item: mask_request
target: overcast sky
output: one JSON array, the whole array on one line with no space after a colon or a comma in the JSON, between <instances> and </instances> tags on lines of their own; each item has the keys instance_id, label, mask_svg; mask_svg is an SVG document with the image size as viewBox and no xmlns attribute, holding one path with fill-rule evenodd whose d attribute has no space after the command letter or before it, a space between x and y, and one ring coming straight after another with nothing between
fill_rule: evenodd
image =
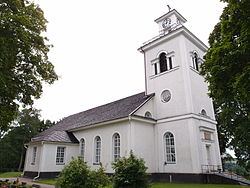
<instances>
[{"instance_id":1,"label":"overcast sky","mask_svg":"<svg viewBox=\"0 0 250 188\"><path fill-rule=\"evenodd\" d=\"M185 26L207 45L208 37L214 26L218 21L225 4L217 0L122 0L92 0L88 1L82 0L34 0L43 10L48 21L46 36L50 39L50 43L54 45L49 54L49 59L54 65L56 71L60 78L52 86L45 85L42 97L35 102L35 107L42 110L42 118L57 121L62 118L100 105L144 91L144 78L143 55L137 51L141 44L155 36L158 35L158 26L153 20L168 12L167 4L173 9L175 9L187 19Z\"/></svg>"}]
</instances>

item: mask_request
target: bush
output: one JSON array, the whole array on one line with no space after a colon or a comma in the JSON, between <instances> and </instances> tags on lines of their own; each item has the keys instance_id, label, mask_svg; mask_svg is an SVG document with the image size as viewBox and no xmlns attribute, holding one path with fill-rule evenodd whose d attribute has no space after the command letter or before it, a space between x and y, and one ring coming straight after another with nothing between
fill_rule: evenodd
<instances>
[{"instance_id":1,"label":"bush","mask_svg":"<svg viewBox=\"0 0 250 188\"><path fill-rule=\"evenodd\" d=\"M145 188L149 187L148 179L147 174L146 172L147 168L143 159L139 158L138 158L134 155L132 151L131 150L129 158L124 157L119 159L115 162L112 164L115 171L114 176L114 188Z\"/></svg>"},{"instance_id":2,"label":"bush","mask_svg":"<svg viewBox=\"0 0 250 188\"><path fill-rule=\"evenodd\" d=\"M80 157L77 158L72 160L69 164L64 167L58 178L56 183L56 187L67 188L95 188L102 187L106 186L109 182L109 178L108 177L104 172L104 171L103 167L96 171L91 171L87 165L85 163Z\"/></svg>"}]
</instances>

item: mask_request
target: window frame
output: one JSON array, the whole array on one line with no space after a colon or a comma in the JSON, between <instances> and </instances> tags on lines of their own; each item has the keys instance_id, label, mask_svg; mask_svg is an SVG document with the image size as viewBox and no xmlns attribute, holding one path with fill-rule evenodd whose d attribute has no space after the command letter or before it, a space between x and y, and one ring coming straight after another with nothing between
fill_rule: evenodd
<instances>
[{"instance_id":1,"label":"window frame","mask_svg":"<svg viewBox=\"0 0 250 188\"><path fill-rule=\"evenodd\" d=\"M35 165L36 163L37 150L37 146L34 146L32 152L32 158L31 165Z\"/></svg>"},{"instance_id":2,"label":"window frame","mask_svg":"<svg viewBox=\"0 0 250 188\"><path fill-rule=\"evenodd\" d=\"M100 164L101 160L101 144L102 146L101 142L101 138L100 136L96 136L94 140L94 160L93 164L96 165Z\"/></svg>"},{"instance_id":3,"label":"window frame","mask_svg":"<svg viewBox=\"0 0 250 188\"><path fill-rule=\"evenodd\" d=\"M200 70L200 68L199 55L197 51L193 51L192 54L192 59L193 69L194 69L199 72Z\"/></svg>"},{"instance_id":4,"label":"window frame","mask_svg":"<svg viewBox=\"0 0 250 188\"><path fill-rule=\"evenodd\" d=\"M165 52L161 52L163 53L160 53L159 58L160 71L158 72L160 73L168 71L168 58L166 53Z\"/></svg>"},{"instance_id":5,"label":"window frame","mask_svg":"<svg viewBox=\"0 0 250 188\"><path fill-rule=\"evenodd\" d=\"M86 147L85 143L85 139L83 138L81 138L80 141L80 152L79 150L80 156L83 160L84 162L85 156L85 145Z\"/></svg>"},{"instance_id":6,"label":"window frame","mask_svg":"<svg viewBox=\"0 0 250 188\"><path fill-rule=\"evenodd\" d=\"M112 144L113 152L112 157L113 155L113 160L114 162L118 160L121 156L121 138L119 133L114 133L112 137ZM116 136L118 136L118 140L117 138ZM117 143L115 142L118 141Z\"/></svg>"},{"instance_id":7,"label":"window frame","mask_svg":"<svg viewBox=\"0 0 250 188\"><path fill-rule=\"evenodd\" d=\"M176 153L175 142L175 138L173 134L174 133L168 132L166 132L163 137L164 141L164 150L165 150L164 154L165 164L176 164L177 159L176 158ZM170 137L167 137L168 136ZM173 151L175 152L172 152Z\"/></svg>"},{"instance_id":8,"label":"window frame","mask_svg":"<svg viewBox=\"0 0 250 188\"><path fill-rule=\"evenodd\" d=\"M64 146L57 146L56 157L56 165L64 165L65 163L66 149L66 147Z\"/></svg>"}]
</instances>

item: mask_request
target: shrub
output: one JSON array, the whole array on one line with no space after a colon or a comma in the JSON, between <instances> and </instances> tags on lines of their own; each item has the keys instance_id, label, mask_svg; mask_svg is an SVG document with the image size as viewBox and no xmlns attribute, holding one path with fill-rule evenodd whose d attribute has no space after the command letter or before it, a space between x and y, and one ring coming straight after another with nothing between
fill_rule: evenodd
<instances>
[{"instance_id":1,"label":"shrub","mask_svg":"<svg viewBox=\"0 0 250 188\"><path fill-rule=\"evenodd\" d=\"M56 187L67 188L95 188L102 187L106 186L109 182L109 178L108 177L104 172L104 171L103 167L96 171L91 171L87 165L85 163L79 156L77 159L73 158L73 159L69 164L64 167L58 178L56 183Z\"/></svg>"},{"instance_id":2,"label":"shrub","mask_svg":"<svg viewBox=\"0 0 250 188\"><path fill-rule=\"evenodd\" d=\"M143 159L139 158L138 158L134 155L132 151L131 150L129 158L123 157L121 158L112 164L113 166L114 171L115 169L113 180L114 178L114 188L145 188L149 187L148 179L147 174L146 172L147 168Z\"/></svg>"}]
</instances>

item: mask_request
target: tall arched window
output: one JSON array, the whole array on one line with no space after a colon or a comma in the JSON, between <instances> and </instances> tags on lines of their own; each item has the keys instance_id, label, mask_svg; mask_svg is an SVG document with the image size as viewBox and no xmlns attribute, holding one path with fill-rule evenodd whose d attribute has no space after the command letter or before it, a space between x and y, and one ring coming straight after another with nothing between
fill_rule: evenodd
<instances>
[{"instance_id":1,"label":"tall arched window","mask_svg":"<svg viewBox=\"0 0 250 188\"><path fill-rule=\"evenodd\" d=\"M96 136L95 141L94 145L95 144L94 152L95 150L94 159L94 163L100 163L101 155L101 138L98 136Z\"/></svg>"},{"instance_id":2,"label":"tall arched window","mask_svg":"<svg viewBox=\"0 0 250 188\"><path fill-rule=\"evenodd\" d=\"M194 52L193 55L193 68L198 71L199 71L199 67L198 56L197 52Z\"/></svg>"},{"instance_id":3,"label":"tall arched window","mask_svg":"<svg viewBox=\"0 0 250 188\"><path fill-rule=\"evenodd\" d=\"M80 141L80 156L84 161L85 147L85 140L82 138Z\"/></svg>"},{"instance_id":4,"label":"tall arched window","mask_svg":"<svg viewBox=\"0 0 250 188\"><path fill-rule=\"evenodd\" d=\"M115 161L120 158L120 135L117 133L116 132L113 136L113 157L114 161Z\"/></svg>"},{"instance_id":5,"label":"tall arched window","mask_svg":"<svg viewBox=\"0 0 250 188\"><path fill-rule=\"evenodd\" d=\"M164 53L161 53L159 57L160 67L160 73L168 70L167 65L167 60L166 53L162 52Z\"/></svg>"},{"instance_id":6,"label":"tall arched window","mask_svg":"<svg viewBox=\"0 0 250 188\"><path fill-rule=\"evenodd\" d=\"M172 133L168 132L164 135L165 147L166 163L175 163L176 161L175 150L174 137Z\"/></svg>"}]
</instances>

